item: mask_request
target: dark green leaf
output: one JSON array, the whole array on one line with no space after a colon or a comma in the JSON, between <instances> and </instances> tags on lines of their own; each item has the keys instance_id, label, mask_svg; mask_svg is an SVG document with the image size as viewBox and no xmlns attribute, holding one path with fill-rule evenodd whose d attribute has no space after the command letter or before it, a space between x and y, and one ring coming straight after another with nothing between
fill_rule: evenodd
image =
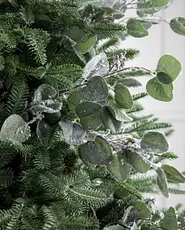
<instances>
[{"instance_id":1,"label":"dark green leaf","mask_svg":"<svg viewBox=\"0 0 185 230\"><path fill-rule=\"evenodd\" d=\"M127 25L128 32L131 36L139 38L144 37L148 35L148 33L144 26L143 25L139 20L131 18L131 19L128 20Z\"/></svg>"},{"instance_id":2,"label":"dark green leaf","mask_svg":"<svg viewBox=\"0 0 185 230\"><path fill-rule=\"evenodd\" d=\"M178 18L175 18L170 21L170 26L172 29L172 30L178 34L185 36L185 18L180 17L176 17Z\"/></svg>"},{"instance_id":3,"label":"dark green leaf","mask_svg":"<svg viewBox=\"0 0 185 230\"><path fill-rule=\"evenodd\" d=\"M13 114L7 118L4 122L1 129L0 134L0 140L3 141L14 141L21 142L21 143L26 141L31 135L31 131L29 126L22 118L22 117L16 114Z\"/></svg>"},{"instance_id":4,"label":"dark green leaf","mask_svg":"<svg viewBox=\"0 0 185 230\"><path fill-rule=\"evenodd\" d=\"M83 102L77 106L76 109L77 116L80 118L80 121L83 126L90 129L96 129L101 126L102 122L101 121L100 114L101 106L98 104L91 102Z\"/></svg>"},{"instance_id":5,"label":"dark green leaf","mask_svg":"<svg viewBox=\"0 0 185 230\"><path fill-rule=\"evenodd\" d=\"M177 230L178 228L177 222L177 218L175 210L173 207L170 207L168 211L166 213L165 211L164 217L160 222L160 226L162 229L163 230Z\"/></svg>"},{"instance_id":6,"label":"dark green leaf","mask_svg":"<svg viewBox=\"0 0 185 230\"><path fill-rule=\"evenodd\" d=\"M83 30L77 27L73 27L69 28L65 33L64 31L64 35L68 36L69 38L76 42L80 41L86 34L85 33Z\"/></svg>"},{"instance_id":7,"label":"dark green leaf","mask_svg":"<svg viewBox=\"0 0 185 230\"><path fill-rule=\"evenodd\" d=\"M74 112L78 104L80 104L81 100L81 96L79 90L76 90L72 91L69 95L67 99L67 102L70 110Z\"/></svg>"},{"instance_id":8,"label":"dark green leaf","mask_svg":"<svg viewBox=\"0 0 185 230\"><path fill-rule=\"evenodd\" d=\"M91 77L87 83L87 86L83 88L82 87L79 91L81 97L86 100L95 102L104 101L107 99L109 91L108 92L108 87L103 77L97 76L93 77Z\"/></svg>"},{"instance_id":9,"label":"dark green leaf","mask_svg":"<svg viewBox=\"0 0 185 230\"><path fill-rule=\"evenodd\" d=\"M169 196L168 190L168 186L165 172L162 168L159 167L157 170L158 177L157 178L157 182L158 186L160 189L163 195L168 198Z\"/></svg>"},{"instance_id":10,"label":"dark green leaf","mask_svg":"<svg viewBox=\"0 0 185 230\"><path fill-rule=\"evenodd\" d=\"M37 104L41 102L46 100L55 98L57 94L57 92L52 86L45 84L41 84L43 85L40 85L37 89L34 94L33 104Z\"/></svg>"},{"instance_id":11,"label":"dark green leaf","mask_svg":"<svg viewBox=\"0 0 185 230\"><path fill-rule=\"evenodd\" d=\"M121 159L120 160L117 154L114 154L113 157L113 159L107 167L107 168L116 179L120 181L126 181L130 174L131 168L130 164L129 164L125 162Z\"/></svg>"},{"instance_id":12,"label":"dark green leaf","mask_svg":"<svg viewBox=\"0 0 185 230\"><path fill-rule=\"evenodd\" d=\"M170 84L163 84L158 81L157 78L151 78L153 79L149 80L146 86L147 91L150 96L157 100L167 102L171 101L173 98L173 86L170 82Z\"/></svg>"},{"instance_id":13,"label":"dark green leaf","mask_svg":"<svg viewBox=\"0 0 185 230\"><path fill-rule=\"evenodd\" d=\"M61 128L65 139L68 144L72 145L76 145L81 143L84 138L86 134L86 132L84 128L77 124L70 121L60 121L59 124Z\"/></svg>"},{"instance_id":14,"label":"dark green leaf","mask_svg":"<svg viewBox=\"0 0 185 230\"><path fill-rule=\"evenodd\" d=\"M179 61L174 57L166 54L167 55L163 55L159 60L157 66L157 78L160 82L164 84L168 84L172 82L177 78L181 71L181 65Z\"/></svg>"},{"instance_id":15,"label":"dark green leaf","mask_svg":"<svg viewBox=\"0 0 185 230\"><path fill-rule=\"evenodd\" d=\"M39 121L37 125L37 127L36 132L37 136L43 144L47 145L52 131L52 128L44 121Z\"/></svg>"},{"instance_id":16,"label":"dark green leaf","mask_svg":"<svg viewBox=\"0 0 185 230\"><path fill-rule=\"evenodd\" d=\"M91 164L98 165L105 165L109 164L112 159L112 151L110 146L108 142L101 137L99 136L97 136L94 141L90 141L85 143L85 144L80 145L78 150L81 158L86 162Z\"/></svg>"},{"instance_id":17,"label":"dark green leaf","mask_svg":"<svg viewBox=\"0 0 185 230\"><path fill-rule=\"evenodd\" d=\"M97 36L86 36L84 37L80 40L80 41L76 43L75 48L77 51L83 54L87 53L90 49L92 47L93 47L97 40Z\"/></svg>"},{"instance_id":18,"label":"dark green leaf","mask_svg":"<svg viewBox=\"0 0 185 230\"><path fill-rule=\"evenodd\" d=\"M141 145L142 149L143 149L147 152L152 153L163 153L168 151L169 149L169 145L164 134L163 134L159 132L153 131L149 131L151 132L146 133L143 137L141 141Z\"/></svg>"},{"instance_id":19,"label":"dark green leaf","mask_svg":"<svg viewBox=\"0 0 185 230\"><path fill-rule=\"evenodd\" d=\"M144 157L142 152L136 151L138 150L132 149L134 150L123 150L124 159L134 167L137 171L141 173L145 173L149 170L151 166L149 161Z\"/></svg>"},{"instance_id":20,"label":"dark green leaf","mask_svg":"<svg viewBox=\"0 0 185 230\"><path fill-rule=\"evenodd\" d=\"M133 105L133 101L132 96L127 87L120 83L117 83L115 87L115 100L117 104L121 107L125 109L131 109Z\"/></svg>"},{"instance_id":21,"label":"dark green leaf","mask_svg":"<svg viewBox=\"0 0 185 230\"><path fill-rule=\"evenodd\" d=\"M110 130L113 133L118 133L122 130L123 122L118 120L116 120L116 119L112 114L107 106L103 106L105 107L102 107L101 112L101 119L103 124L105 128Z\"/></svg>"},{"instance_id":22,"label":"dark green leaf","mask_svg":"<svg viewBox=\"0 0 185 230\"><path fill-rule=\"evenodd\" d=\"M165 164L163 164L162 167L166 174L167 179L169 182L178 183L184 183L185 181L185 176L182 174L175 168L169 165Z\"/></svg>"},{"instance_id":23,"label":"dark green leaf","mask_svg":"<svg viewBox=\"0 0 185 230\"><path fill-rule=\"evenodd\" d=\"M144 202L140 201L135 201L133 205L137 211L139 215L140 220L141 219L146 219L151 217L150 209L148 207Z\"/></svg>"}]
</instances>

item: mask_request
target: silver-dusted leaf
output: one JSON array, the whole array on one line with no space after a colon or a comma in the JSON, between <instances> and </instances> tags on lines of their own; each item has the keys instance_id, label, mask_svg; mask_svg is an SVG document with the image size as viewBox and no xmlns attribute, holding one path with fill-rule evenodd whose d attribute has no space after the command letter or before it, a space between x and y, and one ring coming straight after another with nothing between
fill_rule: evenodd
<instances>
[{"instance_id":1,"label":"silver-dusted leaf","mask_svg":"<svg viewBox=\"0 0 185 230\"><path fill-rule=\"evenodd\" d=\"M87 79L94 76L102 76L106 75L109 71L109 63L107 59L107 57L105 53L101 53L101 54L94 56L86 65L83 72L83 78Z\"/></svg>"},{"instance_id":2,"label":"silver-dusted leaf","mask_svg":"<svg viewBox=\"0 0 185 230\"><path fill-rule=\"evenodd\" d=\"M22 118L22 117L16 114L13 114L7 118L4 122L1 129L0 134L0 140L3 141L14 141L21 142L21 143L26 141L31 135L31 131L29 126Z\"/></svg>"},{"instance_id":3,"label":"silver-dusted leaf","mask_svg":"<svg viewBox=\"0 0 185 230\"><path fill-rule=\"evenodd\" d=\"M65 139L68 144L72 145L76 145L81 143L81 142L84 138L86 134L86 132L84 128L77 124L72 122L73 121L60 121L59 124L61 128Z\"/></svg>"}]
</instances>

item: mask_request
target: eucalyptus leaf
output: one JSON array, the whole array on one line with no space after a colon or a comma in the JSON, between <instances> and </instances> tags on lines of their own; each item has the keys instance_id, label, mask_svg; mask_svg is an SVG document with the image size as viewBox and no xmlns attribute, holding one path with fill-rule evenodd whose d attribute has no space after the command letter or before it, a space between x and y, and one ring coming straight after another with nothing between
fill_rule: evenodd
<instances>
[{"instance_id":1,"label":"eucalyptus leaf","mask_svg":"<svg viewBox=\"0 0 185 230\"><path fill-rule=\"evenodd\" d=\"M94 76L102 76L106 75L109 71L109 63L107 59L107 57L105 53L100 53L100 54L93 57L86 65L83 72L83 78L87 79Z\"/></svg>"},{"instance_id":2,"label":"eucalyptus leaf","mask_svg":"<svg viewBox=\"0 0 185 230\"><path fill-rule=\"evenodd\" d=\"M43 101L39 104L36 104L34 105L30 108L34 114L41 113L49 113L51 114L59 112L62 108L63 103L59 101L55 100L51 100L50 99Z\"/></svg>"},{"instance_id":3,"label":"eucalyptus leaf","mask_svg":"<svg viewBox=\"0 0 185 230\"><path fill-rule=\"evenodd\" d=\"M72 122L73 121L61 121L60 120L59 125L61 128L65 139L68 144L72 145L76 145L81 143L84 138L86 134L86 130L84 128L77 124Z\"/></svg>"},{"instance_id":4,"label":"eucalyptus leaf","mask_svg":"<svg viewBox=\"0 0 185 230\"><path fill-rule=\"evenodd\" d=\"M120 160L117 154L114 154L113 157L113 159L107 167L108 171L119 181L123 181L127 180L127 179L129 176L131 171L131 167L130 164L129 164L125 162L121 159Z\"/></svg>"},{"instance_id":5,"label":"eucalyptus leaf","mask_svg":"<svg viewBox=\"0 0 185 230\"><path fill-rule=\"evenodd\" d=\"M108 103L107 107L111 113L116 119L116 120L124 122L129 122L133 120L132 118L128 116L124 109L117 105L113 100L109 100Z\"/></svg>"},{"instance_id":6,"label":"eucalyptus leaf","mask_svg":"<svg viewBox=\"0 0 185 230\"><path fill-rule=\"evenodd\" d=\"M151 217L150 209L148 207L144 202L140 201L135 201L133 205L137 211L139 215L139 219L146 219Z\"/></svg>"},{"instance_id":7,"label":"eucalyptus leaf","mask_svg":"<svg viewBox=\"0 0 185 230\"><path fill-rule=\"evenodd\" d=\"M163 55L159 60L157 66L157 78L160 82L164 84L168 84L172 82L177 78L181 71L181 67L182 69L180 62L174 57L170 55L166 54L167 55Z\"/></svg>"},{"instance_id":8,"label":"eucalyptus leaf","mask_svg":"<svg viewBox=\"0 0 185 230\"><path fill-rule=\"evenodd\" d=\"M153 153L163 153L168 151L169 150L169 146L168 142L166 138L162 133L154 131L151 131L147 133L142 137L141 144L141 148L145 150L146 152Z\"/></svg>"},{"instance_id":9,"label":"eucalyptus leaf","mask_svg":"<svg viewBox=\"0 0 185 230\"><path fill-rule=\"evenodd\" d=\"M178 229L177 218L175 209L172 207L171 206L167 212L165 212L164 217L160 222L160 226L162 229L163 230L176 230Z\"/></svg>"},{"instance_id":10,"label":"eucalyptus leaf","mask_svg":"<svg viewBox=\"0 0 185 230\"><path fill-rule=\"evenodd\" d=\"M97 40L97 36L93 35L90 36L86 35L86 36L82 38L79 42L76 43L74 47L75 47L76 50L83 54L87 53L90 49L90 48L94 46Z\"/></svg>"},{"instance_id":11,"label":"eucalyptus leaf","mask_svg":"<svg viewBox=\"0 0 185 230\"><path fill-rule=\"evenodd\" d=\"M157 78L153 78L147 82L146 88L149 95L155 99L161 101L168 102L172 100L173 98L173 87L172 83L168 84L163 84L159 82Z\"/></svg>"},{"instance_id":12,"label":"eucalyptus leaf","mask_svg":"<svg viewBox=\"0 0 185 230\"><path fill-rule=\"evenodd\" d=\"M88 163L96 165L105 165L109 164L113 157L111 148L109 144L106 140L99 136L96 136L95 140L93 141L89 141L84 144L80 145L78 149L79 154L82 159L83 160Z\"/></svg>"},{"instance_id":13,"label":"eucalyptus leaf","mask_svg":"<svg viewBox=\"0 0 185 230\"><path fill-rule=\"evenodd\" d=\"M157 182L158 186L160 189L163 195L168 198L169 196L168 189L168 185L165 172L162 168L158 167L157 170L158 177L157 178Z\"/></svg>"},{"instance_id":14,"label":"eucalyptus leaf","mask_svg":"<svg viewBox=\"0 0 185 230\"><path fill-rule=\"evenodd\" d=\"M121 83L127 87L138 87L143 85L137 80L133 78L124 78L117 81L120 83Z\"/></svg>"},{"instance_id":15,"label":"eucalyptus leaf","mask_svg":"<svg viewBox=\"0 0 185 230\"><path fill-rule=\"evenodd\" d=\"M178 34L185 36L185 18L181 17L175 17L177 18L173 18L170 22L170 26L173 31Z\"/></svg>"},{"instance_id":16,"label":"eucalyptus leaf","mask_svg":"<svg viewBox=\"0 0 185 230\"><path fill-rule=\"evenodd\" d=\"M149 161L143 156L143 153L138 150L134 149L130 150L126 149L123 149L122 155L123 154L125 160L133 166L137 171L141 173L145 173L150 169L151 165Z\"/></svg>"},{"instance_id":17,"label":"eucalyptus leaf","mask_svg":"<svg viewBox=\"0 0 185 230\"><path fill-rule=\"evenodd\" d=\"M137 8L138 10L137 9L137 14L141 17L151 14L153 14L161 10L166 8L170 4L171 0L147 0L149 1L138 0Z\"/></svg>"},{"instance_id":18,"label":"eucalyptus leaf","mask_svg":"<svg viewBox=\"0 0 185 230\"><path fill-rule=\"evenodd\" d=\"M92 77L88 80L87 85L86 87L80 89L79 92L81 97L86 100L95 102L104 101L107 99L109 91L108 88L107 84L103 77L97 76L93 76L95 77Z\"/></svg>"},{"instance_id":19,"label":"eucalyptus leaf","mask_svg":"<svg viewBox=\"0 0 185 230\"><path fill-rule=\"evenodd\" d=\"M85 127L91 129L96 129L100 127L102 123L100 115L101 107L99 104L91 102L83 102L77 106L76 109L76 113L77 115L80 119L81 124Z\"/></svg>"},{"instance_id":20,"label":"eucalyptus leaf","mask_svg":"<svg viewBox=\"0 0 185 230\"><path fill-rule=\"evenodd\" d=\"M72 91L69 95L67 99L67 103L69 107L69 109L73 112L74 112L78 104L79 104L83 101L80 94L79 90L76 89Z\"/></svg>"},{"instance_id":21,"label":"eucalyptus leaf","mask_svg":"<svg viewBox=\"0 0 185 230\"><path fill-rule=\"evenodd\" d=\"M41 102L50 99L48 100L55 98L57 94L57 92L52 86L45 84L41 84L43 85L40 85L34 93L34 98L32 103L35 104L37 104Z\"/></svg>"},{"instance_id":22,"label":"eucalyptus leaf","mask_svg":"<svg viewBox=\"0 0 185 230\"><path fill-rule=\"evenodd\" d=\"M185 176L182 174L175 168L169 165L165 164L163 164L162 167L163 170L165 171L166 175L168 181L174 183L184 183L185 181Z\"/></svg>"},{"instance_id":23,"label":"eucalyptus leaf","mask_svg":"<svg viewBox=\"0 0 185 230\"><path fill-rule=\"evenodd\" d=\"M116 103L121 107L125 109L131 109L133 105L133 101L132 96L130 92L127 87L120 83L117 83L115 86L114 92L115 90L115 97L114 95Z\"/></svg>"},{"instance_id":24,"label":"eucalyptus leaf","mask_svg":"<svg viewBox=\"0 0 185 230\"><path fill-rule=\"evenodd\" d=\"M26 141L27 140L28 140L31 135L31 131L29 126L22 118L22 117L16 114L12 114L5 120L2 126L0 133L0 140L3 141L14 141L21 142L21 143Z\"/></svg>"},{"instance_id":25,"label":"eucalyptus leaf","mask_svg":"<svg viewBox=\"0 0 185 230\"><path fill-rule=\"evenodd\" d=\"M71 39L76 42L80 41L85 35L86 37L86 33L81 29L77 27L70 27L66 32L65 30L64 35L69 37Z\"/></svg>"},{"instance_id":26,"label":"eucalyptus leaf","mask_svg":"<svg viewBox=\"0 0 185 230\"><path fill-rule=\"evenodd\" d=\"M123 122L116 119L112 114L109 109L109 107L105 106L103 106L101 110L101 120L105 128L110 130L111 132L115 134L116 133L120 133L123 128Z\"/></svg>"},{"instance_id":27,"label":"eucalyptus leaf","mask_svg":"<svg viewBox=\"0 0 185 230\"><path fill-rule=\"evenodd\" d=\"M41 120L42 121L39 121L37 125L36 132L37 136L43 144L47 145L51 135L52 131L52 129L45 121Z\"/></svg>"},{"instance_id":28,"label":"eucalyptus leaf","mask_svg":"<svg viewBox=\"0 0 185 230\"><path fill-rule=\"evenodd\" d=\"M133 19L135 18L130 18L127 23L127 28L128 32L131 36L139 38L144 37L148 35L148 33L144 26L143 25L140 21L141 20Z\"/></svg>"}]
</instances>

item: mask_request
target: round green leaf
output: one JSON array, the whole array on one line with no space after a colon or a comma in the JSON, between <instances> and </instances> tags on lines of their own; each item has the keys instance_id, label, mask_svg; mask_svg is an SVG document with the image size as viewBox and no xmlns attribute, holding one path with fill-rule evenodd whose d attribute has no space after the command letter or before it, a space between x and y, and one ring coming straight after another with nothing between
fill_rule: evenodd
<instances>
[{"instance_id":1,"label":"round green leaf","mask_svg":"<svg viewBox=\"0 0 185 230\"><path fill-rule=\"evenodd\" d=\"M168 181L174 183L184 183L185 181L185 176L182 174L175 168L169 165L165 164L163 164L162 167L163 170L165 171L166 175Z\"/></svg>"},{"instance_id":2,"label":"round green leaf","mask_svg":"<svg viewBox=\"0 0 185 230\"><path fill-rule=\"evenodd\" d=\"M141 141L141 148L145 150L146 152L153 153L163 153L168 151L169 150L169 146L168 142L166 138L163 133L152 131L147 133L143 136L143 137Z\"/></svg>"},{"instance_id":3,"label":"round green leaf","mask_svg":"<svg viewBox=\"0 0 185 230\"><path fill-rule=\"evenodd\" d=\"M108 170L117 180L122 181L126 181L130 174L131 168L130 164L129 164L125 162L121 159L120 160L117 154L114 154L113 157L113 159L107 167Z\"/></svg>"},{"instance_id":4,"label":"round green leaf","mask_svg":"<svg viewBox=\"0 0 185 230\"><path fill-rule=\"evenodd\" d=\"M90 101L97 102L101 101L105 101L107 99L109 92L107 84L104 79L104 78L99 76L95 76L93 77L92 77L88 80L87 85L86 87L80 89L79 91L82 98L87 100Z\"/></svg>"},{"instance_id":5,"label":"round green leaf","mask_svg":"<svg viewBox=\"0 0 185 230\"><path fill-rule=\"evenodd\" d=\"M77 106L76 109L76 113L77 115L80 119L81 124L85 127L91 129L96 129L101 126L102 122L101 121L100 114L101 106L98 104L91 102L83 102Z\"/></svg>"},{"instance_id":6,"label":"round green leaf","mask_svg":"<svg viewBox=\"0 0 185 230\"><path fill-rule=\"evenodd\" d=\"M137 171L141 173L145 173L149 170L151 166L149 161L143 156L143 153L138 151L134 149L133 150L129 149L131 150L123 150L123 155L125 160L133 166Z\"/></svg>"},{"instance_id":7,"label":"round green leaf","mask_svg":"<svg viewBox=\"0 0 185 230\"><path fill-rule=\"evenodd\" d=\"M31 136L31 132L30 128L26 122L22 119L22 117L16 114L13 114L7 118L4 122L1 129L0 134L0 140L3 141L14 141L21 142L21 143L26 141Z\"/></svg>"},{"instance_id":8,"label":"round green leaf","mask_svg":"<svg viewBox=\"0 0 185 230\"><path fill-rule=\"evenodd\" d=\"M109 144L106 140L99 136L96 136L95 140L93 141L86 142L85 144L80 145L78 149L80 156L85 162L96 165L107 165L112 159L112 152L111 148Z\"/></svg>"},{"instance_id":9,"label":"round green leaf","mask_svg":"<svg viewBox=\"0 0 185 230\"><path fill-rule=\"evenodd\" d=\"M74 112L78 104L80 104L81 100L81 96L79 90L73 90L69 95L67 99L67 102L70 110Z\"/></svg>"},{"instance_id":10,"label":"round green leaf","mask_svg":"<svg viewBox=\"0 0 185 230\"><path fill-rule=\"evenodd\" d=\"M164 196L168 198L169 196L168 189L168 185L165 172L162 168L158 167L160 168L157 168L157 175L158 173L157 179L157 183L159 188Z\"/></svg>"},{"instance_id":11,"label":"round green leaf","mask_svg":"<svg viewBox=\"0 0 185 230\"><path fill-rule=\"evenodd\" d=\"M163 55L159 60L157 66L157 78L160 82L164 84L168 84L172 82L177 78L181 71L181 65L179 61L174 57L166 54L167 55Z\"/></svg>"},{"instance_id":12,"label":"round green leaf","mask_svg":"<svg viewBox=\"0 0 185 230\"><path fill-rule=\"evenodd\" d=\"M174 208L172 207L170 207L168 211L164 213L164 217L160 222L160 226L162 229L163 230L176 230L178 229L178 225L177 221L178 223L176 212Z\"/></svg>"},{"instance_id":13,"label":"round green leaf","mask_svg":"<svg viewBox=\"0 0 185 230\"><path fill-rule=\"evenodd\" d=\"M114 90L115 92L115 100L117 104L121 107L125 109L131 109L133 105L133 101L132 96L130 92L127 87L120 83L117 83Z\"/></svg>"},{"instance_id":14,"label":"round green leaf","mask_svg":"<svg viewBox=\"0 0 185 230\"><path fill-rule=\"evenodd\" d=\"M87 53L90 49L92 47L93 47L97 40L97 36L89 36L87 35L80 40L80 41L75 44L75 49L79 52L83 54Z\"/></svg>"},{"instance_id":15,"label":"round green leaf","mask_svg":"<svg viewBox=\"0 0 185 230\"><path fill-rule=\"evenodd\" d=\"M72 27L70 28L68 29L70 30L65 31L64 34L65 35L69 37L71 39L76 42L80 41L86 34L83 30L77 27Z\"/></svg>"},{"instance_id":16,"label":"round green leaf","mask_svg":"<svg viewBox=\"0 0 185 230\"><path fill-rule=\"evenodd\" d=\"M86 132L84 128L77 124L70 121L60 121L59 124L61 128L65 139L68 144L72 145L76 145L81 143L81 142L84 138L86 134Z\"/></svg>"},{"instance_id":17,"label":"round green leaf","mask_svg":"<svg viewBox=\"0 0 185 230\"><path fill-rule=\"evenodd\" d=\"M115 134L115 133L119 133L122 129L123 123L122 121L116 120L116 119L112 114L107 106L103 106L105 107L102 107L101 112L101 119L103 124L105 128L110 130L111 132Z\"/></svg>"},{"instance_id":18,"label":"round green leaf","mask_svg":"<svg viewBox=\"0 0 185 230\"><path fill-rule=\"evenodd\" d=\"M157 78L153 78L147 82L146 88L149 95L155 99L161 101L168 102L172 100L173 98L173 86L170 82L170 84L163 84L158 81Z\"/></svg>"},{"instance_id":19,"label":"round green leaf","mask_svg":"<svg viewBox=\"0 0 185 230\"><path fill-rule=\"evenodd\" d=\"M173 31L178 34L185 36L185 18L179 17L175 18L170 21L170 26Z\"/></svg>"},{"instance_id":20,"label":"round green leaf","mask_svg":"<svg viewBox=\"0 0 185 230\"><path fill-rule=\"evenodd\" d=\"M150 209L148 207L144 202L140 201L135 201L137 202L134 202L133 206L134 206L138 213L139 218L138 216L138 218L142 219L146 219L151 217Z\"/></svg>"},{"instance_id":21,"label":"round green leaf","mask_svg":"<svg viewBox=\"0 0 185 230\"><path fill-rule=\"evenodd\" d=\"M148 33L144 26L143 25L139 20L131 18L131 19L128 20L127 25L128 32L131 36L139 38L144 37L148 35Z\"/></svg>"}]
</instances>

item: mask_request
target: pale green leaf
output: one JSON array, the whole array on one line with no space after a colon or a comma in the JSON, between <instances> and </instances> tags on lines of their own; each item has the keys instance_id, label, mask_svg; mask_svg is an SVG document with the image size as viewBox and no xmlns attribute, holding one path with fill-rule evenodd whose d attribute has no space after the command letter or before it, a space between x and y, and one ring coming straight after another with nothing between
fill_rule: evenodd
<instances>
[{"instance_id":1,"label":"pale green leaf","mask_svg":"<svg viewBox=\"0 0 185 230\"><path fill-rule=\"evenodd\" d=\"M168 186L168 185L165 172L162 168L158 167L160 168L157 168L157 175L158 173L157 179L157 183L159 188L164 196L168 198L169 197Z\"/></svg>"},{"instance_id":2,"label":"pale green leaf","mask_svg":"<svg viewBox=\"0 0 185 230\"><path fill-rule=\"evenodd\" d=\"M173 86L170 82L170 84L163 84L158 81L157 78L151 78L153 79L149 80L146 86L147 91L150 96L157 100L167 102L171 101L173 98Z\"/></svg>"},{"instance_id":3,"label":"pale green leaf","mask_svg":"<svg viewBox=\"0 0 185 230\"><path fill-rule=\"evenodd\" d=\"M163 55L159 60L157 66L157 78L160 82L164 84L168 84L172 82L177 78L181 71L181 65L179 61L174 57L166 54L167 55Z\"/></svg>"},{"instance_id":4,"label":"pale green leaf","mask_svg":"<svg viewBox=\"0 0 185 230\"><path fill-rule=\"evenodd\" d=\"M114 95L116 103L122 108L127 109L131 109L133 105L133 101L132 96L130 92L127 87L120 83L117 83L114 90L115 92L115 97Z\"/></svg>"},{"instance_id":5,"label":"pale green leaf","mask_svg":"<svg viewBox=\"0 0 185 230\"><path fill-rule=\"evenodd\" d=\"M127 25L128 32L131 36L139 38L144 37L148 35L148 33L144 26L143 25L139 20L132 18L128 20Z\"/></svg>"},{"instance_id":6,"label":"pale green leaf","mask_svg":"<svg viewBox=\"0 0 185 230\"><path fill-rule=\"evenodd\" d=\"M99 136L96 136L95 140L93 141L89 141L84 144L80 145L78 149L79 154L82 159L83 160L88 163L96 165L105 165L109 164L112 159L112 152L111 148L109 144L106 140Z\"/></svg>"},{"instance_id":7,"label":"pale green leaf","mask_svg":"<svg viewBox=\"0 0 185 230\"><path fill-rule=\"evenodd\" d=\"M162 167L166 174L167 179L169 182L176 183L184 183L185 181L185 176L182 174L175 168L169 165L165 164L163 164Z\"/></svg>"},{"instance_id":8,"label":"pale green leaf","mask_svg":"<svg viewBox=\"0 0 185 230\"><path fill-rule=\"evenodd\" d=\"M170 26L172 30L178 34L185 36L185 18L181 17L175 17L177 18L173 18L170 22Z\"/></svg>"},{"instance_id":9,"label":"pale green leaf","mask_svg":"<svg viewBox=\"0 0 185 230\"><path fill-rule=\"evenodd\" d=\"M146 152L153 153L163 153L168 151L169 150L169 146L168 142L166 138L162 133L154 131L151 131L147 133L142 137L141 144L142 150L143 148Z\"/></svg>"}]
</instances>

